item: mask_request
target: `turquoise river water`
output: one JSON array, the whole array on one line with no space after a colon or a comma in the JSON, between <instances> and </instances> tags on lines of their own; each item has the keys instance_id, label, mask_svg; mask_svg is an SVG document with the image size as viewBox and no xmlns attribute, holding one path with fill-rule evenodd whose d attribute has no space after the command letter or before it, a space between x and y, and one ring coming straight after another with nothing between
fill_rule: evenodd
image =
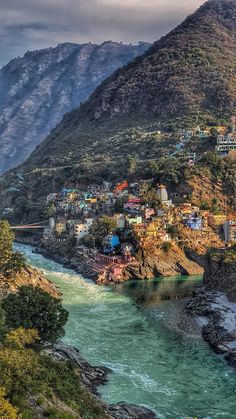
<instances>
[{"instance_id":1,"label":"turquoise river water","mask_svg":"<svg viewBox=\"0 0 236 419\"><path fill-rule=\"evenodd\" d=\"M32 252L32 247L17 244L16 248L25 254L30 264L44 270L47 277L57 285L63 294L63 303L70 314L64 341L79 348L86 359L93 365L106 365L113 370L108 384L99 390L104 400L113 403L124 401L142 404L154 409L160 419L198 418L205 419L217 418L232 419L236 418L236 372L228 366L222 357L213 353L207 344L202 339L198 328L189 326L188 334L176 326L176 319L185 300L199 283L201 279L192 277L182 278L162 279L151 281L135 281L112 287L99 287L92 282L52 261ZM189 319L183 318L182 322L189 324Z\"/></svg>"}]
</instances>

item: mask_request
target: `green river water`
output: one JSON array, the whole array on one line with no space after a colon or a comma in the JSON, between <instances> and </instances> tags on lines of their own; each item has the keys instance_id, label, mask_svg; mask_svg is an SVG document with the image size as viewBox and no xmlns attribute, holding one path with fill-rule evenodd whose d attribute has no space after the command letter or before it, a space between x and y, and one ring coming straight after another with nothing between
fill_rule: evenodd
<instances>
[{"instance_id":1,"label":"green river water","mask_svg":"<svg viewBox=\"0 0 236 419\"><path fill-rule=\"evenodd\" d=\"M198 328L189 324L190 319L183 318L181 322L188 325L188 333L184 332L177 325L178 314L185 300L199 283L201 279L190 277L182 278L162 279L151 281L135 281L111 287L98 287L94 283L50 260L33 253L30 246L16 245L17 249L25 254L30 264L44 270L47 277L57 285L63 294L63 302L70 315L66 330L65 343L78 347L85 358L93 365L106 365L113 370L108 384L100 389L101 397L111 403L122 401L137 403L153 408L160 419L199 418L219 418L232 419L236 418L236 372L228 366L220 355L216 355L202 339Z\"/></svg>"}]
</instances>

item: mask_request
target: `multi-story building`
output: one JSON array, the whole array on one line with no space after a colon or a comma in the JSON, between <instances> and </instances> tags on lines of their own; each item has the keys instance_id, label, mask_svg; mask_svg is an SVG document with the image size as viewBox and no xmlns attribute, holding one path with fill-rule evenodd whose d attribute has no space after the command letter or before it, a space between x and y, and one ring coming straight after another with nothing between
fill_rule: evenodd
<instances>
[{"instance_id":1,"label":"multi-story building","mask_svg":"<svg viewBox=\"0 0 236 419\"><path fill-rule=\"evenodd\" d=\"M219 156L223 157L227 156L231 153L235 151L236 151L236 133L230 133L226 135L219 135L217 138L217 140L216 151Z\"/></svg>"},{"instance_id":2,"label":"multi-story building","mask_svg":"<svg viewBox=\"0 0 236 419\"><path fill-rule=\"evenodd\" d=\"M103 243L103 252L106 253L111 253L115 251L116 249L120 244L120 240L118 236L117 235L109 234L104 238Z\"/></svg>"},{"instance_id":3,"label":"multi-story building","mask_svg":"<svg viewBox=\"0 0 236 419\"><path fill-rule=\"evenodd\" d=\"M231 243L236 242L236 220L227 220L224 224L224 230L225 242L227 243Z\"/></svg>"},{"instance_id":4,"label":"multi-story building","mask_svg":"<svg viewBox=\"0 0 236 419\"><path fill-rule=\"evenodd\" d=\"M79 241L84 237L88 235L89 235L91 226L93 223L93 219L87 219L86 218L85 223L75 223L74 228L74 232L75 238Z\"/></svg>"}]
</instances>

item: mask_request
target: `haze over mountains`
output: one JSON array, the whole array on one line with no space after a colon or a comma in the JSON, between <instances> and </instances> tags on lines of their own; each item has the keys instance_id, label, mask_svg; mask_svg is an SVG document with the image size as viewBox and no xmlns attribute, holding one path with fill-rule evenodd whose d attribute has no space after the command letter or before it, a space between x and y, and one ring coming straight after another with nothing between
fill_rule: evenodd
<instances>
[{"instance_id":1,"label":"haze over mountains","mask_svg":"<svg viewBox=\"0 0 236 419\"><path fill-rule=\"evenodd\" d=\"M55 48L50 48L26 53L24 57L15 59L0 70L0 174L21 163L47 135L60 121L65 113L77 108L81 102L85 101L98 85L114 71L145 51L150 45L146 43L140 43L136 45L126 45L109 41L99 45L89 43L81 45L69 43L60 44Z\"/></svg>"},{"instance_id":2,"label":"haze over mountains","mask_svg":"<svg viewBox=\"0 0 236 419\"><path fill-rule=\"evenodd\" d=\"M93 162L101 160L99 156L111 163L105 163L106 168L111 167L114 162L119 165L125 155L130 152L149 158L155 157L156 147L144 141L127 140L126 129L140 127L145 130L165 128L188 127L209 121L227 121L236 110L236 0L210 0L169 34L158 41L143 55L130 64L117 71L98 87L86 103L77 110L66 116L58 126L32 155L22 168L47 167L56 167L78 163L88 154Z\"/></svg>"}]
</instances>

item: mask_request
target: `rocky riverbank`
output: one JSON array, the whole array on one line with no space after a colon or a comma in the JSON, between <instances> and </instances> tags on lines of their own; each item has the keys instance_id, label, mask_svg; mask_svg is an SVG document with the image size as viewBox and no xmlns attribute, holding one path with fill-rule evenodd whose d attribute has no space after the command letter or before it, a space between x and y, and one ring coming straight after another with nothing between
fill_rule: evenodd
<instances>
[{"instance_id":1,"label":"rocky riverbank","mask_svg":"<svg viewBox=\"0 0 236 419\"><path fill-rule=\"evenodd\" d=\"M117 282L124 282L131 279L137 279L142 280L165 276L194 275L199 275L203 274L203 268L198 260L194 260L194 255L188 256L177 245L171 245L170 249L166 250L163 248L154 244L149 244L149 246L144 248L138 248L135 261L125 264L121 275L117 278L110 279L109 271L109 267L104 266L100 271L95 269L92 262L92 254L84 255L80 254L67 242L56 242L35 241L32 239L23 240L20 241L25 244L29 244L35 247L35 251L40 253L45 257L50 258L68 268L74 269L76 272L92 279L97 283L105 285Z\"/></svg>"},{"instance_id":2,"label":"rocky riverbank","mask_svg":"<svg viewBox=\"0 0 236 419\"><path fill-rule=\"evenodd\" d=\"M201 288L196 292L191 300L187 303L186 310L196 317L202 325L202 334L204 338L211 346L216 353L223 354L230 365L236 368L236 303L230 302L227 296L223 293L211 291L205 288Z\"/></svg>"},{"instance_id":3,"label":"rocky riverbank","mask_svg":"<svg viewBox=\"0 0 236 419\"><path fill-rule=\"evenodd\" d=\"M202 332L204 338L217 353L223 354L231 366L236 367L236 250L234 247L228 249L216 250L209 253L207 257L203 281L203 287L199 289L195 292L193 297L186 306L186 310L191 313L201 321L203 325Z\"/></svg>"},{"instance_id":4,"label":"rocky riverbank","mask_svg":"<svg viewBox=\"0 0 236 419\"><path fill-rule=\"evenodd\" d=\"M54 359L61 360L69 360L73 362L77 368L79 368L81 380L85 387L93 394L99 397L98 387L107 383L108 376L112 371L106 367L93 367L81 357L79 350L60 342L54 346L54 348L47 350L47 353L51 355ZM111 419L157 419L155 413L145 407L123 402L113 405L109 405L100 400L107 413Z\"/></svg>"}]
</instances>

